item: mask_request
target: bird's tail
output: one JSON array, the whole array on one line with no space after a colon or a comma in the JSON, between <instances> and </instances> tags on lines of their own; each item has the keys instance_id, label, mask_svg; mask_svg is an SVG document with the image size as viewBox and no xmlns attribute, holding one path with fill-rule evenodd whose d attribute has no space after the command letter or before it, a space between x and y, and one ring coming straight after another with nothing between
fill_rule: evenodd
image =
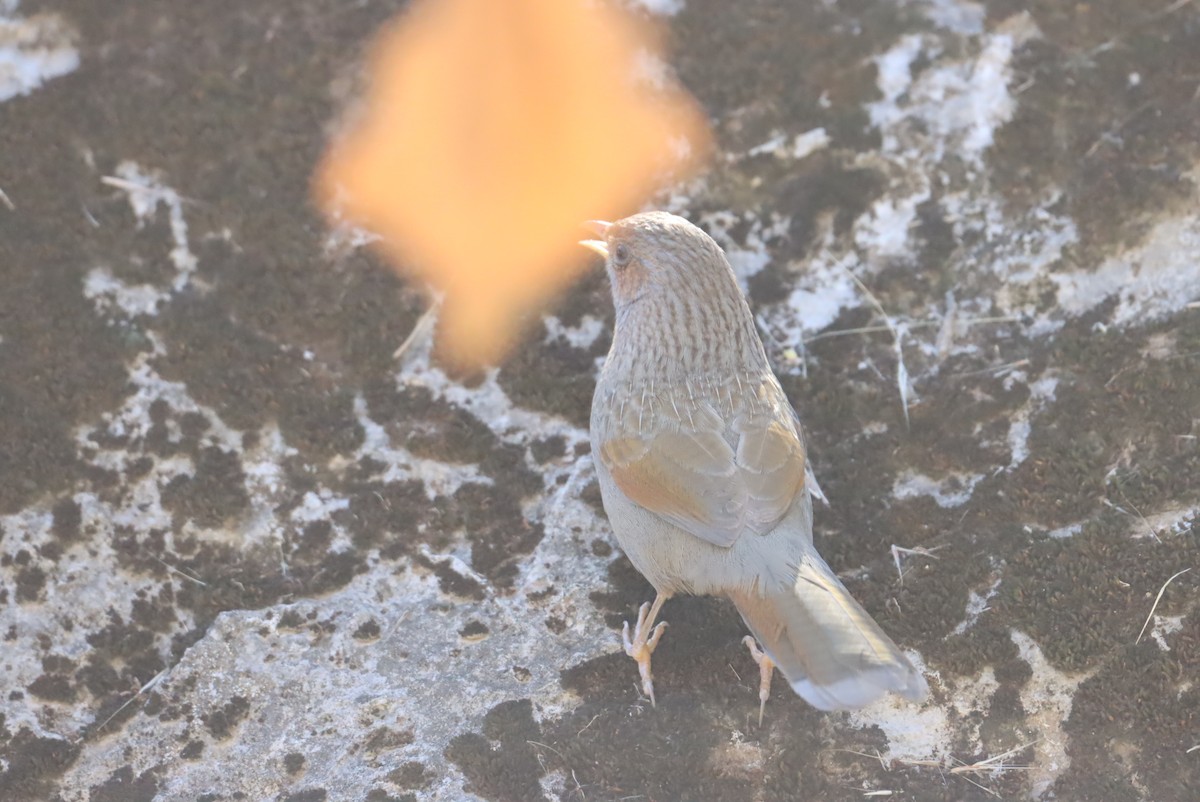
<instances>
[{"instance_id":1,"label":"bird's tail","mask_svg":"<svg viewBox=\"0 0 1200 802\"><path fill-rule=\"evenodd\" d=\"M853 598L825 562L811 549L801 559L792 585L762 586L730 594L751 632L800 696L820 710L836 710L863 707L890 691L917 702L923 699L928 689L923 677L863 608Z\"/></svg>"}]
</instances>

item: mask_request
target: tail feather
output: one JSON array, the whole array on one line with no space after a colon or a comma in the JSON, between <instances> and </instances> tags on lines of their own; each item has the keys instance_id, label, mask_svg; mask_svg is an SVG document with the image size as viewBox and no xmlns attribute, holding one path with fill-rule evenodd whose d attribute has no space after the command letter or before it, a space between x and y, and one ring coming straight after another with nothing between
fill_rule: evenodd
<instances>
[{"instance_id":1,"label":"tail feather","mask_svg":"<svg viewBox=\"0 0 1200 802\"><path fill-rule=\"evenodd\" d=\"M815 707L824 710L853 709L869 704L890 691L914 701L921 701L928 691L924 678L851 595L819 556L810 551L801 561L793 584L739 592L730 595L745 622L798 694Z\"/></svg>"}]
</instances>

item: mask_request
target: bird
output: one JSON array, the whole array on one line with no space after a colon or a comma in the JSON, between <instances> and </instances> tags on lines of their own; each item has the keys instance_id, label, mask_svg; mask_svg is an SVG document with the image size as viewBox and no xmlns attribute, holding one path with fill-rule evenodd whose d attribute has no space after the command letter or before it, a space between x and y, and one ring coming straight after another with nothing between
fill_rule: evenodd
<instances>
[{"instance_id":1,"label":"bird","mask_svg":"<svg viewBox=\"0 0 1200 802\"><path fill-rule=\"evenodd\" d=\"M664 602L677 595L711 595L730 599L753 636L744 639L760 669L760 724L776 666L799 696L822 711L860 708L891 692L917 703L927 697L927 684L921 673L854 598L813 546L813 497L820 493L812 476L800 421L771 367L747 301L723 251L707 233L678 215L647 211L613 222L589 221L596 238L579 243L604 257L615 309L612 344L597 379L590 417L590 442L604 509L621 550L656 590L655 602L642 604L632 631L624 621L621 645L638 665L643 694L656 706L651 657L668 623L656 621Z\"/></svg>"}]
</instances>

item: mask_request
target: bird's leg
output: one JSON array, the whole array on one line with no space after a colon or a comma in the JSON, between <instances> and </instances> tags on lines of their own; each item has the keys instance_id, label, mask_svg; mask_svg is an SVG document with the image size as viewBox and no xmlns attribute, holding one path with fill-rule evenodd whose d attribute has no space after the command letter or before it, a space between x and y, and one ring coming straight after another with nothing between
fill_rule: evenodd
<instances>
[{"instance_id":1,"label":"bird's leg","mask_svg":"<svg viewBox=\"0 0 1200 802\"><path fill-rule=\"evenodd\" d=\"M656 707L651 668L651 656L656 647L667 624L666 622L654 623L661 608L668 596L659 592L653 604L645 603L640 607L632 638L630 636L629 622L624 622L622 633L622 640L625 652L637 662L642 683L642 691Z\"/></svg>"},{"instance_id":2,"label":"bird's leg","mask_svg":"<svg viewBox=\"0 0 1200 802\"><path fill-rule=\"evenodd\" d=\"M760 668L760 688L759 692L760 708L758 723L761 728L766 703L770 695L770 688L772 676L775 665L771 658L758 648L755 638L751 636L745 636L743 642L748 648L752 657Z\"/></svg>"}]
</instances>

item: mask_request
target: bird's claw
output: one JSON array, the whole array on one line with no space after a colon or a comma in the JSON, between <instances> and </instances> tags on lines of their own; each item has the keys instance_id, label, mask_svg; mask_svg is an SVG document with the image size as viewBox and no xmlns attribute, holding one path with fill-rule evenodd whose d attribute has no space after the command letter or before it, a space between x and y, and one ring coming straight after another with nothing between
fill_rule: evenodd
<instances>
[{"instance_id":1,"label":"bird's claw","mask_svg":"<svg viewBox=\"0 0 1200 802\"><path fill-rule=\"evenodd\" d=\"M760 650L754 637L747 636L743 638L743 642L748 648L752 657L758 665L760 670L760 688L759 692L760 708L758 722L761 727L765 710L765 705L770 696L770 686L775 664L767 654Z\"/></svg>"},{"instance_id":2,"label":"bird's claw","mask_svg":"<svg viewBox=\"0 0 1200 802\"><path fill-rule=\"evenodd\" d=\"M631 638L629 621L623 622L622 635L622 643L626 654L637 662L642 683L642 691L650 699L652 706L656 706L651 665L651 657L668 623L660 622L648 629L647 620L651 606L650 603L644 603L639 609L637 620Z\"/></svg>"}]
</instances>

